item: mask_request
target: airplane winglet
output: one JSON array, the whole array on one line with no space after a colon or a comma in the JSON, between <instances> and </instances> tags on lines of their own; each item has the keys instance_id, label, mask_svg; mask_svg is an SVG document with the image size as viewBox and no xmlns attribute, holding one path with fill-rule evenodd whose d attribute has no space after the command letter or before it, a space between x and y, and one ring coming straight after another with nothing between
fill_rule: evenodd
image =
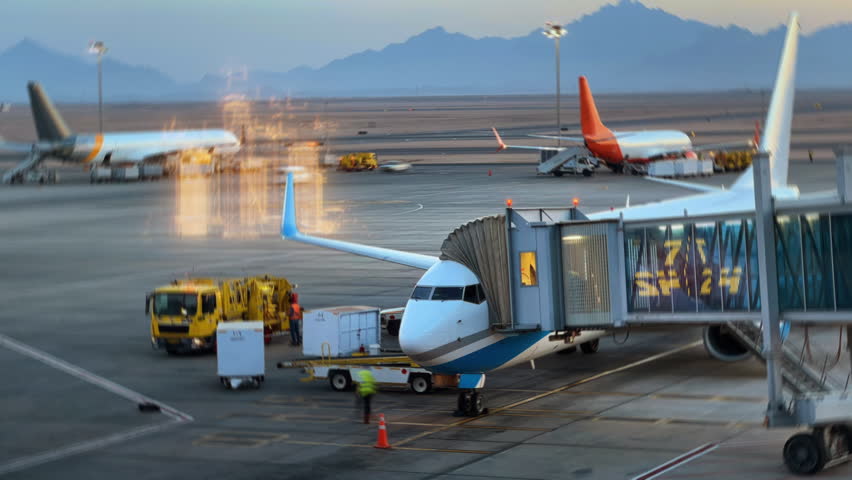
<instances>
[{"instance_id":1,"label":"airplane winglet","mask_svg":"<svg viewBox=\"0 0 852 480\"><path fill-rule=\"evenodd\" d=\"M495 136L498 143L498 147L497 152L499 152L506 149L508 147L507 146L504 142L496 129L496 127L492 127L492 130Z\"/></svg>"},{"instance_id":2,"label":"airplane winglet","mask_svg":"<svg viewBox=\"0 0 852 480\"><path fill-rule=\"evenodd\" d=\"M300 234L296 221L296 211L293 172L288 172L287 179L282 216L281 233L282 237L286 239L295 237Z\"/></svg>"},{"instance_id":3,"label":"airplane winglet","mask_svg":"<svg viewBox=\"0 0 852 480\"><path fill-rule=\"evenodd\" d=\"M425 270L431 268L440 258L425 255L359 244L343 241L317 237L300 232L297 225L295 191L293 172L288 172L282 210L281 235L283 239L345 252L394 263Z\"/></svg>"}]
</instances>

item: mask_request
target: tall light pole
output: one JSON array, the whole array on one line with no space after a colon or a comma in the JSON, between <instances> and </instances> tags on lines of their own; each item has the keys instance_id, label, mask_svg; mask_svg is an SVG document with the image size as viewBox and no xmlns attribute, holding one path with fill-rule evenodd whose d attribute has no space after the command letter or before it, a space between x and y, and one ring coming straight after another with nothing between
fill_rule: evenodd
<instances>
[{"instance_id":1,"label":"tall light pole","mask_svg":"<svg viewBox=\"0 0 852 480\"><path fill-rule=\"evenodd\" d=\"M103 133L102 84L102 58L108 49L102 41L92 41L89 45L89 53L92 54L97 55L98 81L98 106L99 128L99 133Z\"/></svg>"},{"instance_id":2,"label":"tall light pole","mask_svg":"<svg viewBox=\"0 0 852 480\"><path fill-rule=\"evenodd\" d=\"M555 40L556 81L556 110L557 136L561 136L560 99L560 38L567 34L567 30L563 26L555 24L551 22L546 22L545 27L542 33L547 37ZM560 146L561 142L557 137L557 147Z\"/></svg>"}]
</instances>

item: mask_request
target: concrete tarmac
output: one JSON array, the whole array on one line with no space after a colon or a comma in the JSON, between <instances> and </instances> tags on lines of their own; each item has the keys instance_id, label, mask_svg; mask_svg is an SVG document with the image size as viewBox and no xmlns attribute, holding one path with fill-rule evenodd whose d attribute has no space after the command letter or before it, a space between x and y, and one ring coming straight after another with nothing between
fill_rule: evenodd
<instances>
[{"instance_id":1,"label":"concrete tarmac","mask_svg":"<svg viewBox=\"0 0 852 480\"><path fill-rule=\"evenodd\" d=\"M333 392L325 382L302 383L300 371L274 369L275 363L301 354L278 337L267 351L267 381L260 390L226 391L218 382L214 355L170 356L150 348L149 321L143 313L145 294L154 287L184 276L284 275L296 283L305 308L358 303L388 307L403 305L421 271L282 241L277 234L283 188L265 174L131 184L88 185L84 173L70 171L57 186L0 188L0 305L0 362L5 368L0 390L0 474L12 478L136 478L473 479L652 478L644 473L692 451L689 460L654 478L787 479L780 449L791 431L762 429L766 392L763 366L755 360L725 365L708 357L699 343L700 330L692 328L638 329L603 340L598 354L557 355L489 375L485 394L491 414L473 420L451 416L457 394L449 389L422 396L406 391L381 391L373 409L386 415L393 451L375 450L376 425L361 425L352 394ZM436 255L443 239L455 227L473 218L501 212L507 197L517 206L568 206L574 196L588 212L621 206L629 192L632 205L689 193L679 188L604 172L592 177L535 177L533 165L419 165L406 174L328 172L323 188L323 218L310 217L317 205L303 204L304 222L337 238ZM793 165L791 176L806 192L831 187L834 165ZM141 413L135 404L146 397L173 408L163 413ZM824 472L820 478L849 478L852 468L848 465ZM734 177L717 175L706 182L728 184ZM312 198L310 186L298 186L299 198Z\"/></svg>"}]
</instances>

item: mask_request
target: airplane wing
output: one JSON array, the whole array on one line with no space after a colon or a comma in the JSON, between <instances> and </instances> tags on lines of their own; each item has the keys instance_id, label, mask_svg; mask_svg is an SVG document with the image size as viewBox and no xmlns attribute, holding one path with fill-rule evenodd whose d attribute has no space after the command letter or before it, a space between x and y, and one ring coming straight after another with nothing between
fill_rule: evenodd
<instances>
[{"instance_id":1,"label":"airplane wing","mask_svg":"<svg viewBox=\"0 0 852 480\"><path fill-rule=\"evenodd\" d=\"M557 147L534 146L520 145L511 145L504 143L496 128L492 127L492 130L496 138L498 143L498 147L497 152L504 150L508 148L522 149L537 150L560 151L564 149Z\"/></svg>"},{"instance_id":2,"label":"airplane wing","mask_svg":"<svg viewBox=\"0 0 852 480\"><path fill-rule=\"evenodd\" d=\"M576 143L583 144L585 143L585 138L581 137L562 136L540 135L531 134L526 136L535 138L550 139L559 140Z\"/></svg>"},{"instance_id":3,"label":"airplane wing","mask_svg":"<svg viewBox=\"0 0 852 480\"><path fill-rule=\"evenodd\" d=\"M659 183L671 185L707 193L712 193L724 191L724 189L718 187L688 182L669 179L649 176L644 176L645 179ZM629 203L629 196L628 201Z\"/></svg>"},{"instance_id":4,"label":"airplane wing","mask_svg":"<svg viewBox=\"0 0 852 480\"><path fill-rule=\"evenodd\" d=\"M288 172L282 216L281 234L283 239L290 240L354 254L420 269L427 270L440 260L439 258L425 255L400 251L317 237L301 233L297 227L293 172Z\"/></svg>"},{"instance_id":5,"label":"airplane wing","mask_svg":"<svg viewBox=\"0 0 852 480\"><path fill-rule=\"evenodd\" d=\"M2 141L0 137L0 155L5 155L26 154L30 153L33 149L33 144L31 143L8 142Z\"/></svg>"},{"instance_id":6,"label":"airplane wing","mask_svg":"<svg viewBox=\"0 0 852 480\"><path fill-rule=\"evenodd\" d=\"M692 150L695 152L729 150L736 150L751 149L755 147L755 143L751 141L743 141L739 142L723 143L697 146L693 146Z\"/></svg>"}]
</instances>

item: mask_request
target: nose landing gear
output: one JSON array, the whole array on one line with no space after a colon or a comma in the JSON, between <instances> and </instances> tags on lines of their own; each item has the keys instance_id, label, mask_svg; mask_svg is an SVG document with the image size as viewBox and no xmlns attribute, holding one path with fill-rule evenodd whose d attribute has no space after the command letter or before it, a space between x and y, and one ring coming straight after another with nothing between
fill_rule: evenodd
<instances>
[{"instance_id":1,"label":"nose landing gear","mask_svg":"<svg viewBox=\"0 0 852 480\"><path fill-rule=\"evenodd\" d=\"M459 416L476 417L488 413L488 409L484 407L484 395L477 390L465 390L458 393L457 409L454 413L455 416Z\"/></svg>"}]
</instances>

